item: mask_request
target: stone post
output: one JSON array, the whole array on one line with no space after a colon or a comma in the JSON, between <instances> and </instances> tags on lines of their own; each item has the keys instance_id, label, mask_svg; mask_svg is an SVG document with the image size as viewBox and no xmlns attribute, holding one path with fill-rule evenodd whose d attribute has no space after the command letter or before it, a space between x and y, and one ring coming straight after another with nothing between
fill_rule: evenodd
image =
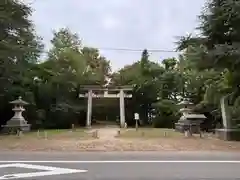
<instances>
[{"instance_id":1,"label":"stone post","mask_svg":"<svg viewBox=\"0 0 240 180\"><path fill-rule=\"evenodd\" d=\"M124 128L125 122L125 112L124 97L124 91L122 90L120 90L120 127L123 128Z\"/></svg>"},{"instance_id":2,"label":"stone post","mask_svg":"<svg viewBox=\"0 0 240 180\"><path fill-rule=\"evenodd\" d=\"M229 109L228 102L227 103L229 95L226 96L222 97L220 101L222 117L223 127L223 129L216 129L216 134L218 138L223 140L230 141L234 140L236 141L240 141L240 131L239 129L234 127L235 124L233 124L230 111Z\"/></svg>"},{"instance_id":3,"label":"stone post","mask_svg":"<svg viewBox=\"0 0 240 180\"><path fill-rule=\"evenodd\" d=\"M223 96L225 97L222 97L220 102L221 106L221 110L222 116L223 125L224 129L228 129L232 128L231 118L230 116L227 100L228 96Z\"/></svg>"},{"instance_id":4,"label":"stone post","mask_svg":"<svg viewBox=\"0 0 240 180\"><path fill-rule=\"evenodd\" d=\"M92 111L92 90L89 90L88 93L88 103L87 116L86 127L91 127L91 123Z\"/></svg>"}]
</instances>

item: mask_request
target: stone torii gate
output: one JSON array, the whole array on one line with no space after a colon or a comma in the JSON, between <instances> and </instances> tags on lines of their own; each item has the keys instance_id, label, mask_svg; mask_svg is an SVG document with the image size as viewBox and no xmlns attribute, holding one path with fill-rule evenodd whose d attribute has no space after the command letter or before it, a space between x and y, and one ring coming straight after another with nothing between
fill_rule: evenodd
<instances>
[{"instance_id":1,"label":"stone torii gate","mask_svg":"<svg viewBox=\"0 0 240 180\"><path fill-rule=\"evenodd\" d=\"M86 91L88 92L84 94L79 94L79 97L82 98L88 98L87 114L86 125L87 127L91 127L92 109L92 98L119 98L120 108L120 127L122 127L123 128L125 124L125 98L132 98L132 94L126 94L123 92L128 92L133 90L132 86L121 86L109 87L105 87L93 85L86 85L81 87L81 90Z\"/></svg>"}]
</instances>

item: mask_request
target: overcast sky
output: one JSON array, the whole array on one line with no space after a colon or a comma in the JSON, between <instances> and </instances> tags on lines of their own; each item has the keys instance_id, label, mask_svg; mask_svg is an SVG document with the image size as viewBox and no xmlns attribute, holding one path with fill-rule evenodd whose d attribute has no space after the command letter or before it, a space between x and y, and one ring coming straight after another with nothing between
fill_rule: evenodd
<instances>
[{"instance_id":1,"label":"overcast sky","mask_svg":"<svg viewBox=\"0 0 240 180\"><path fill-rule=\"evenodd\" d=\"M50 47L50 41L52 37L52 31L64 27L69 27L73 32L77 32L83 40L84 45L100 48L107 48L156 49L172 50L175 48L176 36L181 36L193 32L198 23L197 18L204 4L204 0L32 0L32 6L35 10L32 17L36 26L37 33L44 38L46 49ZM110 60L114 70L121 68L125 65L133 62L139 60L141 52L108 51L100 49L102 54ZM164 58L169 57L176 56L176 53L151 53L151 60L156 61L160 61Z\"/></svg>"}]
</instances>

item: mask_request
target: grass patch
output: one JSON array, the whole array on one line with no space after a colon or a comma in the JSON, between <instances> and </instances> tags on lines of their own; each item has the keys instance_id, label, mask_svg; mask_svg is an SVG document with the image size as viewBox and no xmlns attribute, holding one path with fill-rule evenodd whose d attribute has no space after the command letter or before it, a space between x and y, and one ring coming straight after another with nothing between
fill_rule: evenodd
<instances>
[{"instance_id":1,"label":"grass patch","mask_svg":"<svg viewBox=\"0 0 240 180\"><path fill-rule=\"evenodd\" d=\"M4 135L0 136L0 150L10 150L43 151L51 151L53 150L66 151L74 149L74 150L78 150L79 142L81 145L81 142L87 140L93 140L92 133L87 133L89 132L85 129L76 129L72 132L71 129L62 129L60 130L48 130L37 132L38 131L32 132L26 132L21 135L22 136L12 135Z\"/></svg>"},{"instance_id":2,"label":"grass patch","mask_svg":"<svg viewBox=\"0 0 240 180\"><path fill-rule=\"evenodd\" d=\"M88 133L87 133L85 129L76 129L73 131L72 131L69 129L53 129L49 130L44 130L27 132L23 133L21 137L19 137L16 135L5 135L0 137L2 141L3 140L20 139L58 139L88 139L92 136Z\"/></svg>"},{"instance_id":3,"label":"grass patch","mask_svg":"<svg viewBox=\"0 0 240 180\"><path fill-rule=\"evenodd\" d=\"M176 132L172 129L168 129L152 128L139 128L137 132L136 129L131 129L121 130L119 137L122 138L163 138L167 137L172 138L181 137L184 135L180 134L182 133Z\"/></svg>"}]
</instances>

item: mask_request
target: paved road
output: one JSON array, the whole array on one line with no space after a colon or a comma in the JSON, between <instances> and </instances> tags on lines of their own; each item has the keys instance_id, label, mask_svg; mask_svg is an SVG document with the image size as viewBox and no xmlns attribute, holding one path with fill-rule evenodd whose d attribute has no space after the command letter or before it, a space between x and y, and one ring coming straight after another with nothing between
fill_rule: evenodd
<instances>
[{"instance_id":1,"label":"paved road","mask_svg":"<svg viewBox=\"0 0 240 180\"><path fill-rule=\"evenodd\" d=\"M40 180L47 179L51 180L56 179L65 180L69 179L74 180L144 180L142 179L155 180L163 179L170 180L176 180L180 179L195 180L209 179L214 180L231 180L240 179L240 153L204 152L162 152L164 153L150 152L143 153L137 152L129 152L97 153L93 152L89 153L57 153L53 152L45 153L30 153L18 152L6 153L0 152L0 179L12 179L27 176L23 173L28 173L28 178L21 178L23 179ZM40 176L34 177L34 173L39 173L44 176ZM21 175L11 176L5 176L11 174L20 174ZM58 174L61 173L67 172L70 174ZM54 175L49 175L52 171Z\"/></svg>"}]
</instances>

